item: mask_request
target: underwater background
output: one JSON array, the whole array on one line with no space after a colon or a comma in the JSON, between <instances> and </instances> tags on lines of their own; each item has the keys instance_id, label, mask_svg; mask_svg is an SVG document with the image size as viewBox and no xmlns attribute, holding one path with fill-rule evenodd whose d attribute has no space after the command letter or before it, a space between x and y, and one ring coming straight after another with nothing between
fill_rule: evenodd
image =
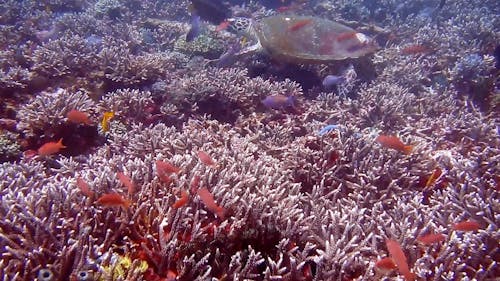
<instances>
[{"instance_id":1,"label":"underwater background","mask_svg":"<svg viewBox=\"0 0 500 281\"><path fill-rule=\"evenodd\" d=\"M0 13L0 279L52 281L127 280L498 280L500 273L500 138L500 1L459 0L262 0L258 1L182 0L1 0ZM243 32L235 32L235 22L251 23ZM321 22L330 35L318 36L315 32ZM267 20L273 17L292 24L282 27Z\"/></svg>"}]
</instances>

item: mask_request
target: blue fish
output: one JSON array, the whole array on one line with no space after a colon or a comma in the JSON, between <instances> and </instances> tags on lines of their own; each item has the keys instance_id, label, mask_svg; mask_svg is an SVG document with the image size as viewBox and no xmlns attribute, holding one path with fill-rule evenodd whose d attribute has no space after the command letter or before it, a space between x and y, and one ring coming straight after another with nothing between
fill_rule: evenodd
<instances>
[{"instance_id":1,"label":"blue fish","mask_svg":"<svg viewBox=\"0 0 500 281\"><path fill-rule=\"evenodd\" d=\"M344 76L330 75L328 75L323 79L322 84L326 89L330 89L333 87L342 83L346 80Z\"/></svg>"},{"instance_id":2,"label":"blue fish","mask_svg":"<svg viewBox=\"0 0 500 281\"><path fill-rule=\"evenodd\" d=\"M266 107L274 109L283 109L287 107L290 107L295 108L296 98L293 96L286 96L280 94L276 95L267 96L262 102Z\"/></svg>"},{"instance_id":3,"label":"blue fish","mask_svg":"<svg viewBox=\"0 0 500 281\"><path fill-rule=\"evenodd\" d=\"M186 36L186 42L190 42L194 40L200 33L200 28L201 30L200 23L201 19L199 15L193 13L191 19L191 27Z\"/></svg>"},{"instance_id":4,"label":"blue fish","mask_svg":"<svg viewBox=\"0 0 500 281\"><path fill-rule=\"evenodd\" d=\"M339 128L341 126L337 125L328 125L324 127L318 132L319 137L320 136L322 136L327 134L334 130Z\"/></svg>"}]
</instances>

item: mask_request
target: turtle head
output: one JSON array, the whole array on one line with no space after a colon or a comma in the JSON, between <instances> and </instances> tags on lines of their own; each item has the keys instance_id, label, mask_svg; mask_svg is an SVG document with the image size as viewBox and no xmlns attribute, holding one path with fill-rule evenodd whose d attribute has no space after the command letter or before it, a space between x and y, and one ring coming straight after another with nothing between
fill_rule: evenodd
<instances>
[{"instance_id":1,"label":"turtle head","mask_svg":"<svg viewBox=\"0 0 500 281\"><path fill-rule=\"evenodd\" d=\"M233 17L235 18L230 18L227 20L229 23L229 28L234 32L240 35L247 36L247 37L253 33L252 27L253 23L253 22L250 18L238 17Z\"/></svg>"}]
</instances>

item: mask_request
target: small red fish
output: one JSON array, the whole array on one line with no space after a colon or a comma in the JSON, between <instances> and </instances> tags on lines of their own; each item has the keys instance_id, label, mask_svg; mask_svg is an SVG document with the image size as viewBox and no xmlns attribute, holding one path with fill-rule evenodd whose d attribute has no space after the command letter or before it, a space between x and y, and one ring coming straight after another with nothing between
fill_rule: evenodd
<instances>
[{"instance_id":1,"label":"small red fish","mask_svg":"<svg viewBox=\"0 0 500 281\"><path fill-rule=\"evenodd\" d=\"M336 38L337 41L340 42L348 40L355 38L356 38L357 32L355 31L348 31L350 32L345 32L338 35Z\"/></svg>"},{"instance_id":2,"label":"small red fish","mask_svg":"<svg viewBox=\"0 0 500 281\"><path fill-rule=\"evenodd\" d=\"M109 193L101 196L96 202L106 207L113 207L117 206L127 208L131 205L130 201L123 198L120 194L116 193Z\"/></svg>"},{"instance_id":3,"label":"small red fish","mask_svg":"<svg viewBox=\"0 0 500 281\"><path fill-rule=\"evenodd\" d=\"M81 111L75 110L77 109L73 109L69 111L66 116L68 120L69 121L73 123L80 124L90 125L92 124L87 113Z\"/></svg>"},{"instance_id":4,"label":"small red fish","mask_svg":"<svg viewBox=\"0 0 500 281\"><path fill-rule=\"evenodd\" d=\"M200 151L197 152L198 157L203 164L210 166L214 166L215 164L214 160L205 152L200 150Z\"/></svg>"},{"instance_id":5,"label":"small red fish","mask_svg":"<svg viewBox=\"0 0 500 281\"><path fill-rule=\"evenodd\" d=\"M76 184L77 186L84 195L88 197L92 197L94 196L94 192L93 192L88 184L83 178L79 177L76 180Z\"/></svg>"},{"instance_id":6,"label":"small red fish","mask_svg":"<svg viewBox=\"0 0 500 281\"><path fill-rule=\"evenodd\" d=\"M388 257L386 257L381 259L376 262L375 266L380 269L389 271L392 270L397 269L397 266L392 258Z\"/></svg>"},{"instance_id":7,"label":"small red fish","mask_svg":"<svg viewBox=\"0 0 500 281\"><path fill-rule=\"evenodd\" d=\"M197 191L199 187L200 180L200 176L198 175L194 175L190 183L190 191L192 194L197 193Z\"/></svg>"},{"instance_id":8,"label":"small red fish","mask_svg":"<svg viewBox=\"0 0 500 281\"><path fill-rule=\"evenodd\" d=\"M223 30L227 29L230 24L230 22L228 21L224 21L222 22L216 27L215 31L218 32L222 31Z\"/></svg>"},{"instance_id":9,"label":"small red fish","mask_svg":"<svg viewBox=\"0 0 500 281\"><path fill-rule=\"evenodd\" d=\"M389 239L387 239L386 244L388 251L394 262L397 266L399 270L399 272L405 277L405 281L406 280L414 281L416 277L415 274L410 271L407 261L407 259L400 245L397 241Z\"/></svg>"},{"instance_id":10,"label":"small red fish","mask_svg":"<svg viewBox=\"0 0 500 281\"><path fill-rule=\"evenodd\" d=\"M295 31L299 30L308 25L312 22L312 19L305 19L296 22L287 29L290 31Z\"/></svg>"},{"instance_id":11,"label":"small red fish","mask_svg":"<svg viewBox=\"0 0 500 281\"><path fill-rule=\"evenodd\" d=\"M189 193L183 190L184 191L181 191L181 198L180 198L171 206L174 208L179 208L183 206L188 203L189 197Z\"/></svg>"},{"instance_id":12,"label":"small red fish","mask_svg":"<svg viewBox=\"0 0 500 281\"><path fill-rule=\"evenodd\" d=\"M160 173L172 174L173 173L178 173L182 170L181 169L175 166L174 166L168 162L159 160L158 160L154 163L156 163L157 172Z\"/></svg>"},{"instance_id":13,"label":"small red fish","mask_svg":"<svg viewBox=\"0 0 500 281\"><path fill-rule=\"evenodd\" d=\"M48 142L44 144L38 149L38 153L39 155L46 156L58 153L61 149L65 148L67 147L62 144L62 138L57 142Z\"/></svg>"},{"instance_id":14,"label":"small red fish","mask_svg":"<svg viewBox=\"0 0 500 281\"><path fill-rule=\"evenodd\" d=\"M425 53L432 51L433 50L429 47L425 45L418 44L414 44L405 47L402 49L401 49L400 53L404 55L414 55L418 54Z\"/></svg>"},{"instance_id":15,"label":"small red fish","mask_svg":"<svg viewBox=\"0 0 500 281\"><path fill-rule=\"evenodd\" d=\"M429 233L431 234L422 235L418 237L417 236L417 241L425 245L430 245L436 243L438 243L446 240L446 236L440 233L435 234L433 233Z\"/></svg>"},{"instance_id":16,"label":"small red fish","mask_svg":"<svg viewBox=\"0 0 500 281\"><path fill-rule=\"evenodd\" d=\"M224 219L225 212L224 208L217 205L215 201L213 196L207 188L200 188L202 189L198 189L197 193L204 204L207 208L207 209L216 214L219 218Z\"/></svg>"},{"instance_id":17,"label":"small red fish","mask_svg":"<svg viewBox=\"0 0 500 281\"><path fill-rule=\"evenodd\" d=\"M476 231L480 229L480 225L478 222L471 220L465 220L467 221L462 221L455 224L454 224L452 228L455 230L460 231Z\"/></svg>"},{"instance_id":18,"label":"small red fish","mask_svg":"<svg viewBox=\"0 0 500 281\"><path fill-rule=\"evenodd\" d=\"M410 145L405 145L398 137L391 135L379 135L375 140L379 143L384 147L389 148L396 150L397 150L406 154L410 154L414 146Z\"/></svg>"},{"instance_id":19,"label":"small red fish","mask_svg":"<svg viewBox=\"0 0 500 281\"><path fill-rule=\"evenodd\" d=\"M128 194L130 195L134 193L135 191L135 187L130 177L121 172L119 172L118 171L117 176L119 180L127 189Z\"/></svg>"}]
</instances>

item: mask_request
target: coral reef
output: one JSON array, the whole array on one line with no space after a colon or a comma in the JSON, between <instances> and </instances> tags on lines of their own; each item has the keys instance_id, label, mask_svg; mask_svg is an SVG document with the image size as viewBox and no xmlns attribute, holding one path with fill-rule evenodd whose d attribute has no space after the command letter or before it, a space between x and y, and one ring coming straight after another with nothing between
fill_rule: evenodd
<instances>
[{"instance_id":1,"label":"coral reef","mask_svg":"<svg viewBox=\"0 0 500 281\"><path fill-rule=\"evenodd\" d=\"M410 280L397 259L398 270L383 270L378 261L389 256L397 258L386 241L399 245L416 280L491 280L500 276L498 244L500 240L499 222L500 151L497 71L492 51L500 39L496 1L481 1L435 1L310 1L290 4L284 12L312 14L339 21L376 37L381 48L368 57L320 66L288 66L256 54L224 69L212 66L212 59L238 37L225 31L213 32L215 26L206 26L199 43L182 44L188 29L187 1L130 1L8 1L0 3L0 174L0 275L6 280L333 280ZM283 73L291 69L322 76L350 71L348 82L332 92L318 85L305 87L299 79L285 79ZM259 18L274 12L256 0L247 5L233 0L232 14ZM267 109L261 101L267 97L295 98L296 103L276 109ZM37 153L39 147L61 140L63 144L56 153ZM67 113L74 111L89 118L89 122L73 122ZM423 234L441 234L439 242L421 243ZM396 144L381 143L380 136L398 140ZM468 228L456 226L469 221Z\"/></svg>"}]
</instances>

